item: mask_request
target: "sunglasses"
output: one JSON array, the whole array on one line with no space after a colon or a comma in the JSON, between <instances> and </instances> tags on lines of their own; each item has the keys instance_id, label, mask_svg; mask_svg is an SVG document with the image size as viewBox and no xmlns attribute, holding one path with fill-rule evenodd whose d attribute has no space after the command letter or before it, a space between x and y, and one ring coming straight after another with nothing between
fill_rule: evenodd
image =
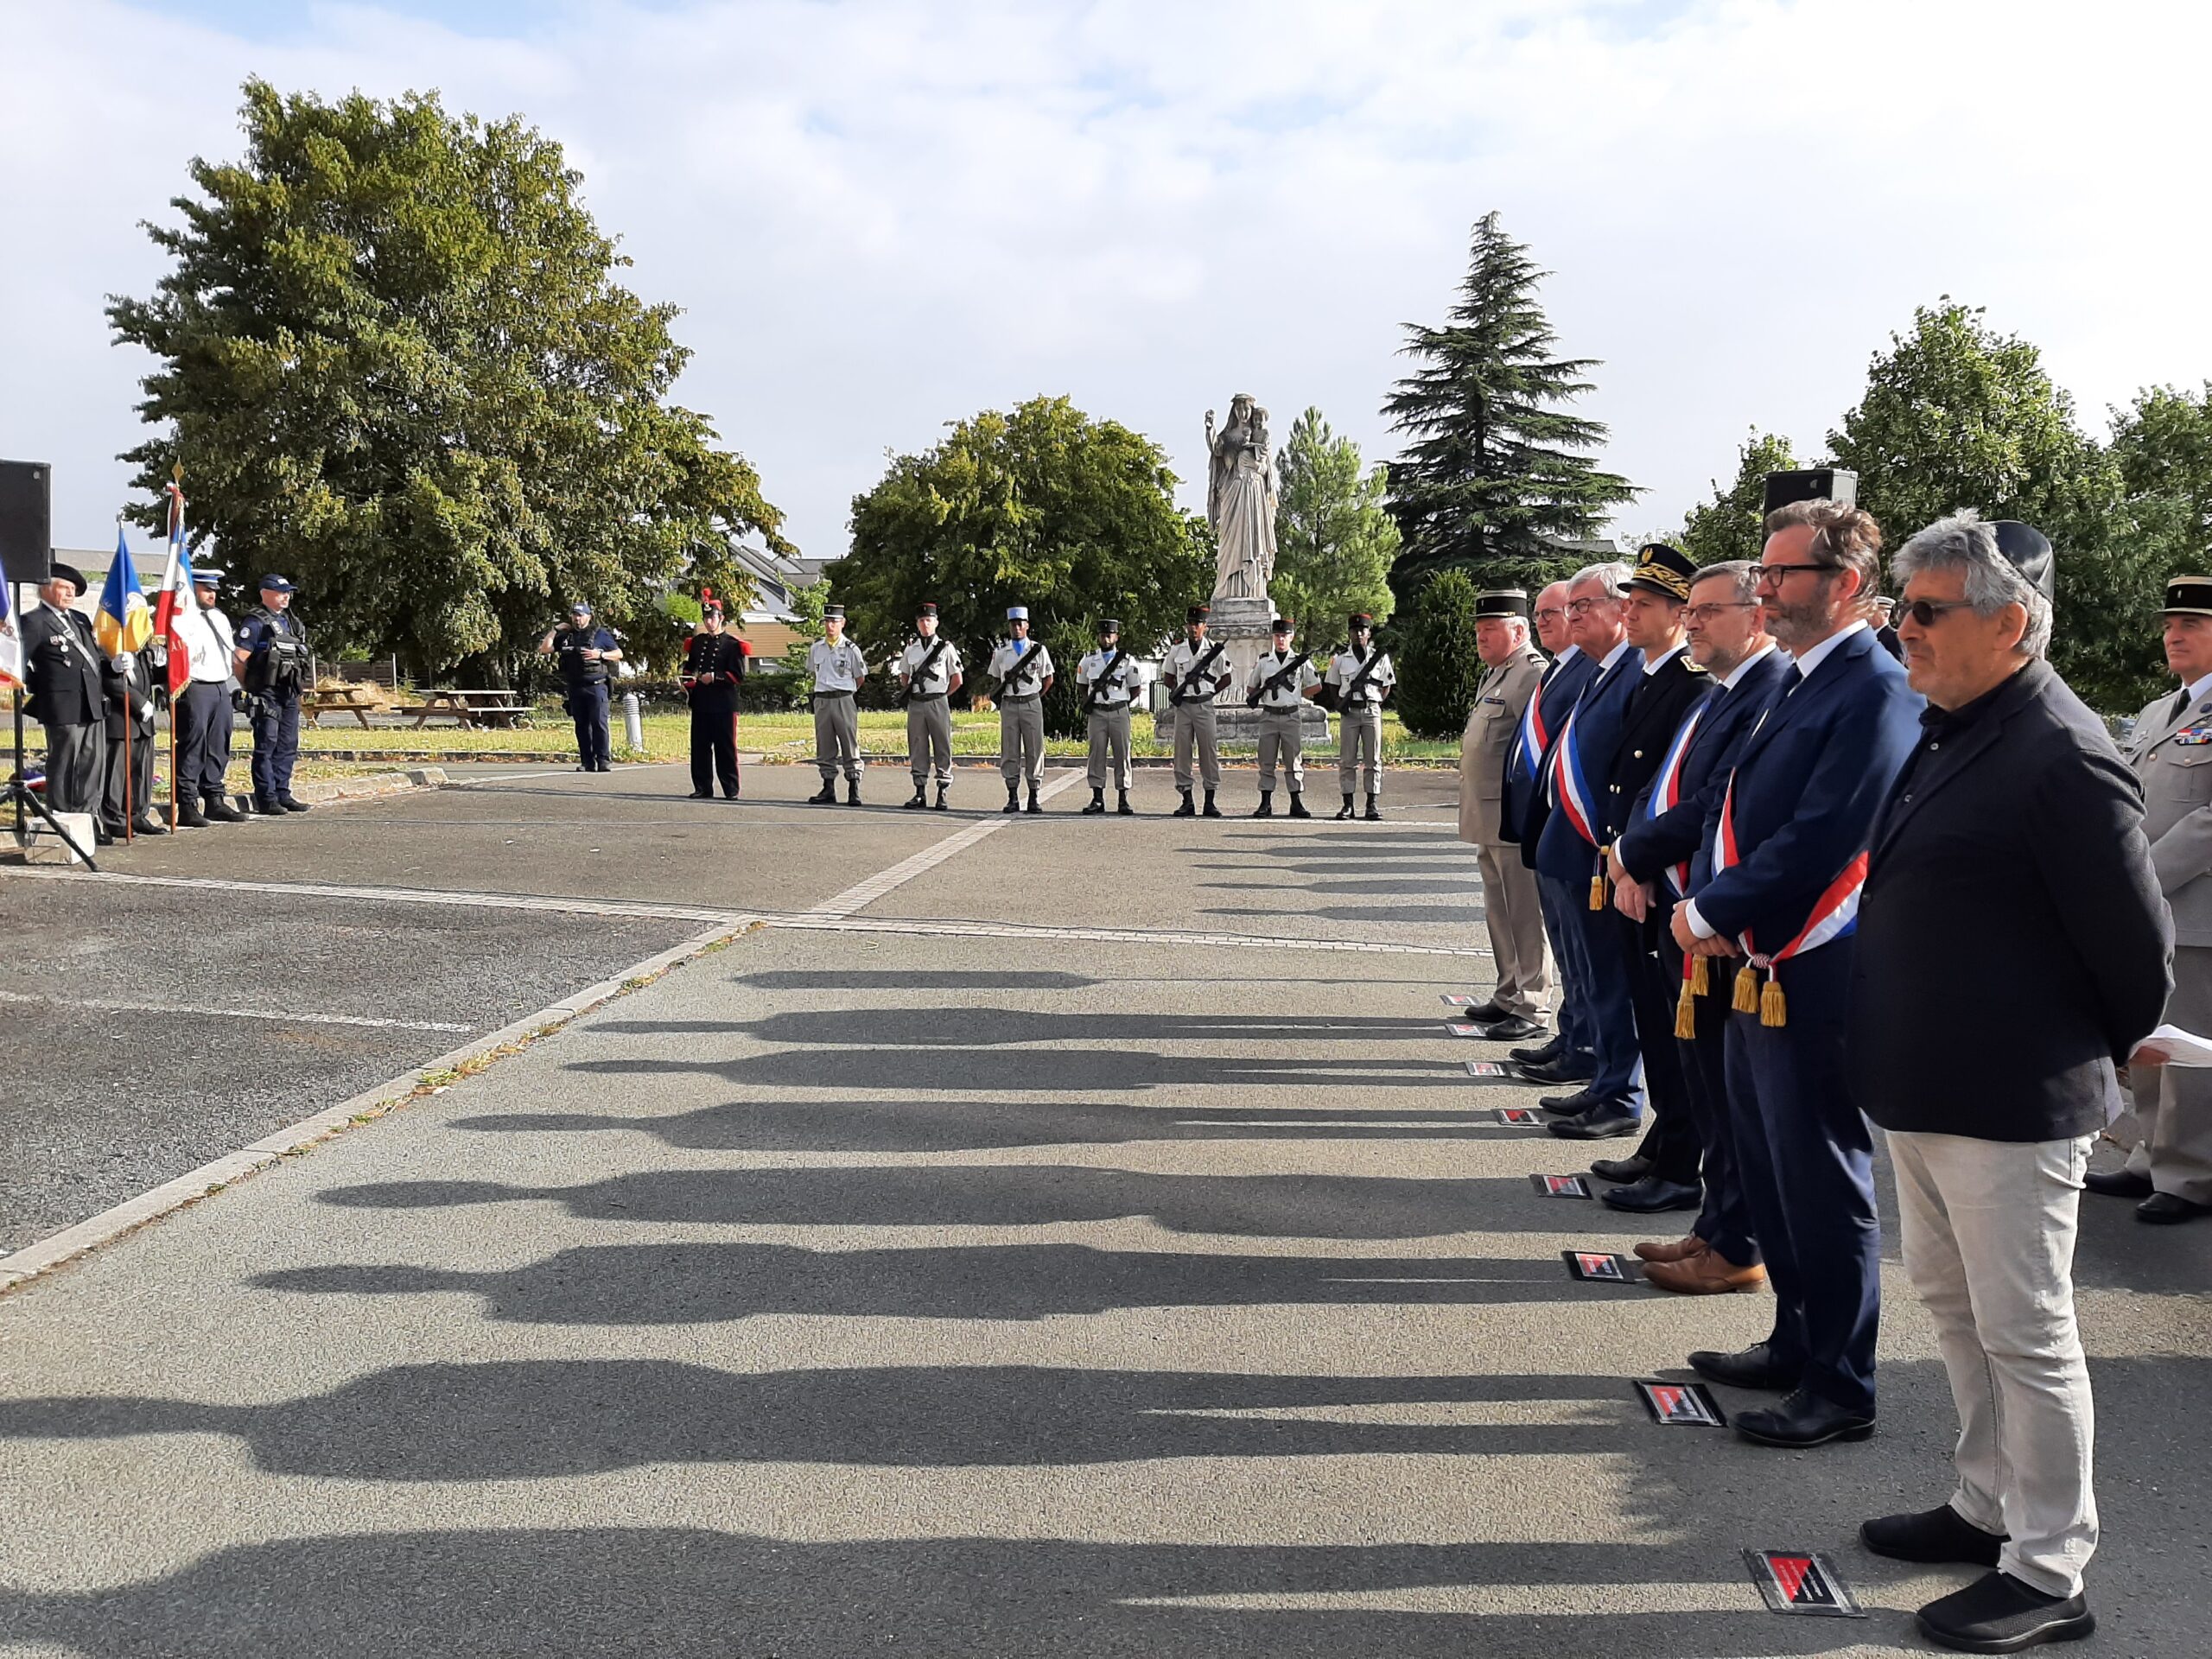
<instances>
[{"instance_id":1,"label":"sunglasses","mask_svg":"<svg viewBox=\"0 0 2212 1659\"><path fill-rule=\"evenodd\" d=\"M1910 620L1916 626L1924 629L1930 627L1945 613L1955 610L1971 607L1971 601L1936 601L1923 599L1903 602L1896 610L1898 620Z\"/></svg>"}]
</instances>

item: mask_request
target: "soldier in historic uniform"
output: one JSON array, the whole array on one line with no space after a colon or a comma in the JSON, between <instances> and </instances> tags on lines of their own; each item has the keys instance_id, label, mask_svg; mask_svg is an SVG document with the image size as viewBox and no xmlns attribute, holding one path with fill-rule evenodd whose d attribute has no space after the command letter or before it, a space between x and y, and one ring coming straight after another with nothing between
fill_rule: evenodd
<instances>
[{"instance_id":1,"label":"soldier in historic uniform","mask_svg":"<svg viewBox=\"0 0 2212 1659\"><path fill-rule=\"evenodd\" d=\"M1051 656L1045 644L1029 638L1030 620L1027 607L1016 605L1007 611L1010 638L994 651L985 671L999 684L995 699L1001 715L1001 767L1008 794L1002 813L1023 811L1020 790L1027 782L1027 812L1042 813L1039 794L1046 761L1041 701L1056 677Z\"/></svg>"},{"instance_id":2,"label":"soldier in historic uniform","mask_svg":"<svg viewBox=\"0 0 2212 1659\"><path fill-rule=\"evenodd\" d=\"M895 665L906 708L910 770L914 782L914 795L904 806L920 810L927 805L925 788L933 772L937 788L935 810L947 810L952 749L949 697L964 684L962 660L956 646L939 632L938 606L932 601L919 605L915 621L917 638L906 647Z\"/></svg>"},{"instance_id":3,"label":"soldier in historic uniform","mask_svg":"<svg viewBox=\"0 0 2212 1659\"><path fill-rule=\"evenodd\" d=\"M740 690L747 671L742 645L735 637L724 632L724 612L710 601L703 607L702 625L688 643L682 677L691 709L690 764L693 788L690 799L712 799L717 773L725 798L735 799L741 791L735 740Z\"/></svg>"},{"instance_id":4,"label":"soldier in historic uniform","mask_svg":"<svg viewBox=\"0 0 2212 1659\"><path fill-rule=\"evenodd\" d=\"M1221 774L1216 734L1215 698L1230 683L1234 673L1224 657L1224 643L1207 639L1210 606L1196 605L1187 613L1187 636L1169 652L1160 677L1168 691L1173 729L1174 780L1182 799L1173 816L1193 816L1193 753L1197 761L1196 780L1204 785L1204 817L1222 817L1215 800Z\"/></svg>"},{"instance_id":5,"label":"soldier in historic uniform","mask_svg":"<svg viewBox=\"0 0 2212 1659\"><path fill-rule=\"evenodd\" d=\"M1379 799L1382 769L1382 706L1395 685L1395 671L1388 654L1372 642L1373 617L1365 612L1351 616L1348 649L1333 656L1323 680L1333 693L1339 724L1338 778L1343 805L1335 816L1339 821L1355 817L1355 789L1363 783L1366 793L1364 819L1380 820Z\"/></svg>"},{"instance_id":6,"label":"soldier in historic uniform","mask_svg":"<svg viewBox=\"0 0 2212 1659\"><path fill-rule=\"evenodd\" d=\"M1311 652L1293 652L1294 622L1279 616L1271 624L1272 647L1257 658L1247 692L1247 703L1261 714L1258 748L1260 802L1252 817L1269 818L1279 760L1289 796L1287 816L1297 819L1312 817L1303 803L1303 712L1306 702L1320 684L1320 676L1311 664Z\"/></svg>"},{"instance_id":7,"label":"soldier in historic uniform","mask_svg":"<svg viewBox=\"0 0 2212 1659\"><path fill-rule=\"evenodd\" d=\"M2164 648L2168 666L2182 681L2181 690L2140 711L2126 753L2142 782L2153 864L2174 923L2173 988L2164 1021L2199 1034L2212 1033L2212 577L2181 576L2168 583L2164 612ZM2186 1066L2130 1066L2130 1084L2141 1135L2121 1171L2089 1173L2085 1182L2092 1192L2138 1198L2137 1218L2154 1224L2186 1222L2212 1211L2212 1072Z\"/></svg>"},{"instance_id":8,"label":"soldier in historic uniform","mask_svg":"<svg viewBox=\"0 0 2212 1659\"><path fill-rule=\"evenodd\" d=\"M1133 785L1130 742L1130 707L1141 679L1137 664L1119 645L1121 622L1109 618L1100 623L1098 647L1083 658L1077 668L1089 736L1088 779L1093 798L1083 810L1088 816L1105 812L1104 794L1109 767L1116 791L1118 815L1132 815L1129 791Z\"/></svg>"},{"instance_id":9,"label":"soldier in historic uniform","mask_svg":"<svg viewBox=\"0 0 2212 1659\"><path fill-rule=\"evenodd\" d=\"M806 663L814 685L812 706L821 789L807 804L836 804L836 780L841 767L847 783L846 804L861 804L860 785L863 765L859 748L856 696L868 670L862 650L843 637L845 610L842 605L830 604L824 609L824 638L810 645Z\"/></svg>"},{"instance_id":10,"label":"soldier in historic uniform","mask_svg":"<svg viewBox=\"0 0 2212 1659\"><path fill-rule=\"evenodd\" d=\"M1462 737L1459 768L1459 836L1476 847L1497 983L1489 999L1467 1014L1492 1040L1525 1042L1542 1033L1548 1007L1549 966L1535 874L1518 856L1518 826L1507 822L1504 776L1547 662L1529 640L1528 594L1514 588L1483 594L1477 600L1477 642L1486 671Z\"/></svg>"}]
</instances>

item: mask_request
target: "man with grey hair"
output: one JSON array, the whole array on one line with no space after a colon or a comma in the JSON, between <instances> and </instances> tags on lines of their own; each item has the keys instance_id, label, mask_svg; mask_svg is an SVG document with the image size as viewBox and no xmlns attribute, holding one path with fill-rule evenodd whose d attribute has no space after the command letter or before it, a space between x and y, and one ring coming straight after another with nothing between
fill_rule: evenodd
<instances>
[{"instance_id":1,"label":"man with grey hair","mask_svg":"<svg viewBox=\"0 0 2212 1659\"><path fill-rule=\"evenodd\" d=\"M1486 924L1495 966L1495 988L1484 1002L1469 1010L1467 1020L1482 1027L1489 1041L1524 1042L1544 1034L1549 981L1546 941L1535 875L1522 862L1507 810L1506 772L1547 664L1529 639L1529 597L1523 590L1505 588L1478 596L1476 641L1485 671L1462 736L1459 783L1459 838L1476 846Z\"/></svg>"},{"instance_id":2,"label":"man with grey hair","mask_svg":"<svg viewBox=\"0 0 2212 1659\"><path fill-rule=\"evenodd\" d=\"M1898 1560L1980 1565L1986 1575L1919 1611L1922 1633L1947 1647L1993 1653L2087 1636L2094 1627L2081 1581L2097 1541L2090 1382L2075 1319L2071 1274L2081 1190L2091 1146L2117 1101L2117 1071L2156 1024L2167 994L2171 931L2145 834L2140 790L2098 720L2042 659L2050 638L2052 554L2049 542L2026 524L1985 522L1969 512L1928 527L1895 560L1904 583L1898 631L1911 686L1927 697L1921 738L1896 776L1874 823L1850 976L1845 1057L1853 1097L1885 1132L1896 1174L1904 1267L1934 1320L1960 1423L1955 1494L1936 1509L1868 1520L1860 1534L1868 1548ZM1942 963L1941 995L1929 995L1929 963Z\"/></svg>"}]
</instances>

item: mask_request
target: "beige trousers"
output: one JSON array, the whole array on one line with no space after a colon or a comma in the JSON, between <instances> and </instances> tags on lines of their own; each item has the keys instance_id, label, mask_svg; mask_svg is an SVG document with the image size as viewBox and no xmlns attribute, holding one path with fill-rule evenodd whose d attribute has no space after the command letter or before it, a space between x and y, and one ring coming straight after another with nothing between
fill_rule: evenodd
<instances>
[{"instance_id":1,"label":"beige trousers","mask_svg":"<svg viewBox=\"0 0 2212 1659\"><path fill-rule=\"evenodd\" d=\"M1355 793L1356 783L1363 782L1364 792L1379 797L1382 740L1382 715L1379 707L1347 710L1339 714L1339 751L1338 778L1340 792L1349 795Z\"/></svg>"},{"instance_id":2,"label":"beige trousers","mask_svg":"<svg viewBox=\"0 0 2212 1659\"><path fill-rule=\"evenodd\" d=\"M1198 699L1173 709L1173 778L1179 790L1189 791L1193 785L1192 753L1196 752L1198 776L1208 791L1218 789L1221 773L1216 734L1215 705L1211 700Z\"/></svg>"},{"instance_id":3,"label":"beige trousers","mask_svg":"<svg viewBox=\"0 0 2212 1659\"><path fill-rule=\"evenodd\" d=\"M911 700L907 709L907 736L910 769L918 788L931 774L940 785L949 785L951 764L951 726L948 700L942 696Z\"/></svg>"},{"instance_id":4,"label":"beige trousers","mask_svg":"<svg viewBox=\"0 0 2212 1659\"><path fill-rule=\"evenodd\" d=\"M1009 790L1016 790L1026 777L1032 791L1041 786L1045 768L1045 737L1040 696L1007 698L1000 702L1001 774Z\"/></svg>"},{"instance_id":5,"label":"beige trousers","mask_svg":"<svg viewBox=\"0 0 2212 1659\"><path fill-rule=\"evenodd\" d=\"M856 699L850 694L829 695L817 694L812 703L818 771L825 782L832 780L841 767L847 779L857 782L863 769L858 745Z\"/></svg>"},{"instance_id":6,"label":"beige trousers","mask_svg":"<svg viewBox=\"0 0 2212 1659\"><path fill-rule=\"evenodd\" d=\"M1522 863L1518 845L1483 843L1477 846L1485 918L1496 969L1495 1002L1505 1011L1541 1023L1547 1018L1551 977L1536 874Z\"/></svg>"},{"instance_id":7,"label":"beige trousers","mask_svg":"<svg viewBox=\"0 0 2212 1659\"><path fill-rule=\"evenodd\" d=\"M1302 711L1294 709L1285 711L1262 709L1258 741L1258 761L1262 791L1271 791L1275 785L1278 759L1287 777L1288 790L1294 795L1302 792L1304 786Z\"/></svg>"},{"instance_id":8,"label":"beige trousers","mask_svg":"<svg viewBox=\"0 0 2212 1659\"><path fill-rule=\"evenodd\" d=\"M2212 1069L2176 1066L2130 1069L2132 1092L2142 1136L2129 1155L2127 1169L2152 1179L2156 1189L2201 1205L2212 1203ZM2212 948L2184 945L2176 947L2173 968L2175 984L2163 1020L2195 1033L2212 1032Z\"/></svg>"},{"instance_id":9,"label":"beige trousers","mask_svg":"<svg viewBox=\"0 0 2212 1659\"><path fill-rule=\"evenodd\" d=\"M1127 704L1116 709L1094 710L1088 716L1088 784L1094 791L1107 787L1109 769L1116 789L1125 791L1133 787L1130 715Z\"/></svg>"}]
</instances>

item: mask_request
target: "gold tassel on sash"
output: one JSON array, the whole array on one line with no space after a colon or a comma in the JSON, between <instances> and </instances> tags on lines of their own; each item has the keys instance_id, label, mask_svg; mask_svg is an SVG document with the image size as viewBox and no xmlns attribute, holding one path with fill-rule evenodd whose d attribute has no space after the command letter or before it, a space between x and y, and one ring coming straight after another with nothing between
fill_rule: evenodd
<instances>
[{"instance_id":1,"label":"gold tassel on sash","mask_svg":"<svg viewBox=\"0 0 2212 1659\"><path fill-rule=\"evenodd\" d=\"M1767 971L1768 976L1759 998L1758 1009L1761 1025L1765 1027L1777 1028L1785 1027L1787 1022L1787 1007L1785 995L1777 976L1777 964L1770 963Z\"/></svg>"},{"instance_id":2,"label":"gold tassel on sash","mask_svg":"<svg viewBox=\"0 0 2212 1659\"><path fill-rule=\"evenodd\" d=\"M1602 912L1606 906L1606 883L1605 870L1610 851L1610 846L1599 849L1599 865L1591 884L1588 907L1592 912Z\"/></svg>"},{"instance_id":3,"label":"gold tassel on sash","mask_svg":"<svg viewBox=\"0 0 2212 1659\"><path fill-rule=\"evenodd\" d=\"M1675 1035L1681 1041L1693 1041L1697 1037L1694 1004L1695 992L1692 976L1686 972L1678 1001L1675 1023Z\"/></svg>"},{"instance_id":4,"label":"gold tassel on sash","mask_svg":"<svg viewBox=\"0 0 2212 1659\"><path fill-rule=\"evenodd\" d=\"M1710 980L1707 958L1700 956L1688 958L1690 990L1694 995L1701 996L1710 994Z\"/></svg>"},{"instance_id":5,"label":"gold tassel on sash","mask_svg":"<svg viewBox=\"0 0 2212 1659\"><path fill-rule=\"evenodd\" d=\"M1747 960L1735 978L1732 1007L1735 1013L1752 1014L1759 1012L1759 988L1757 970Z\"/></svg>"}]
</instances>

